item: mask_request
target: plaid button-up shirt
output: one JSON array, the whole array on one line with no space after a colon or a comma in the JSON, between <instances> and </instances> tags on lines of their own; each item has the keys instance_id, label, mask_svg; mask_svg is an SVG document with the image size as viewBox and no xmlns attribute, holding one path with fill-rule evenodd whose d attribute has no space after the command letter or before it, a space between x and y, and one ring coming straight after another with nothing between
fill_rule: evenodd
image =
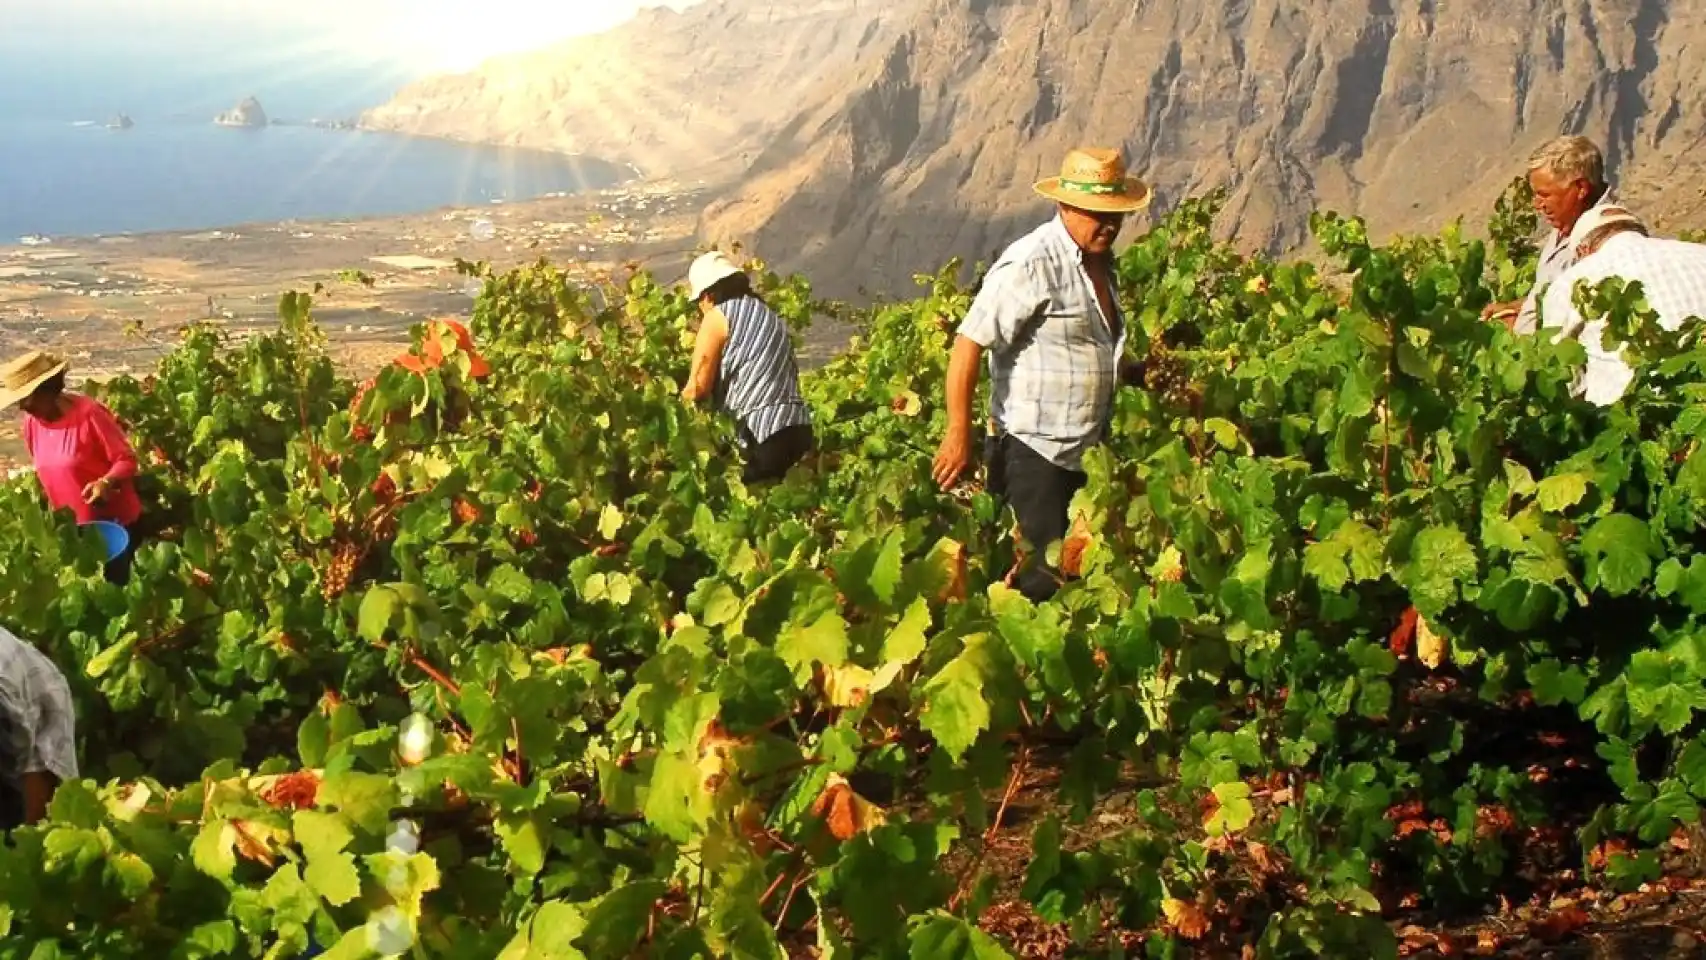
<instances>
[{"instance_id":1,"label":"plaid button-up shirt","mask_svg":"<svg viewBox=\"0 0 1706 960\"><path fill-rule=\"evenodd\" d=\"M1574 393L1602 407L1620 399L1633 378L1633 371L1621 358L1621 350L1609 351L1602 346L1605 321L1586 322L1574 304L1574 292L1584 280L1589 288L1611 277L1640 282L1648 304L1664 329L1674 331L1691 319L1706 318L1706 245L1644 236L1626 232L1610 236L1596 252L1564 271L1546 292L1541 315L1546 329L1559 329L1562 336L1578 339L1586 349L1588 360Z\"/></svg>"},{"instance_id":2,"label":"plaid button-up shirt","mask_svg":"<svg viewBox=\"0 0 1706 960\"><path fill-rule=\"evenodd\" d=\"M20 790L18 782L24 774L49 772L64 782L78 778L75 749L73 704L67 681L51 660L38 650L0 627L0 775L12 790Z\"/></svg>"},{"instance_id":3,"label":"plaid button-up shirt","mask_svg":"<svg viewBox=\"0 0 1706 960\"><path fill-rule=\"evenodd\" d=\"M1063 469L1081 470L1083 454L1106 436L1126 338L1125 325L1115 296L1113 317L1105 317L1080 250L1058 215L1009 246L992 267L958 332L987 350L992 384L991 415L995 425Z\"/></svg>"},{"instance_id":4,"label":"plaid button-up shirt","mask_svg":"<svg viewBox=\"0 0 1706 960\"><path fill-rule=\"evenodd\" d=\"M1569 243L1570 234L1553 228L1539 250L1535 282L1522 304L1512 330L1518 333L1535 333L1540 327L1540 306L1549 287L1576 262L1575 248ZM1620 205L1614 190L1608 186L1594 208Z\"/></svg>"}]
</instances>

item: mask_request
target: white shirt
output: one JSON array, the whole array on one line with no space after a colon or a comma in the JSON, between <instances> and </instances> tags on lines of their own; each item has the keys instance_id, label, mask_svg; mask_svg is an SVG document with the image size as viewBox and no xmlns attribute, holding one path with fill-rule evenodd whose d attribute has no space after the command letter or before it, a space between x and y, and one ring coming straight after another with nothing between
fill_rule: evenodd
<instances>
[{"instance_id":1,"label":"white shirt","mask_svg":"<svg viewBox=\"0 0 1706 960\"><path fill-rule=\"evenodd\" d=\"M1546 293L1541 314L1545 327L1581 341L1588 354L1587 364L1574 393L1602 407L1620 399L1633 378L1633 371L1621 358L1621 349L1607 351L1600 343L1606 326L1602 319L1587 323L1573 303L1578 284L1585 280L1589 289L1610 277L1641 283L1644 296L1664 330L1675 331L1689 320L1706 317L1706 245L1623 232L1613 235L1594 253L1563 272Z\"/></svg>"},{"instance_id":2,"label":"white shirt","mask_svg":"<svg viewBox=\"0 0 1706 960\"><path fill-rule=\"evenodd\" d=\"M1112 317L1106 316L1084 263L1084 255L1057 215L1014 243L992 265L958 332L987 350L992 381L991 412L997 427L1063 469L1081 471L1083 453L1106 437L1126 339L1125 323L1115 292Z\"/></svg>"},{"instance_id":3,"label":"white shirt","mask_svg":"<svg viewBox=\"0 0 1706 960\"><path fill-rule=\"evenodd\" d=\"M78 773L75 751L73 704L68 684L57 666L39 650L0 627L0 776L13 781L27 773L50 772L63 781L77 779Z\"/></svg>"},{"instance_id":4,"label":"white shirt","mask_svg":"<svg viewBox=\"0 0 1706 960\"><path fill-rule=\"evenodd\" d=\"M1535 333L1539 328L1539 309L1548 288L1568 269L1576 263L1575 248L1570 242L1570 232L1553 228L1539 250L1535 282L1522 304L1513 327L1514 332L1524 334ZM1608 185L1603 195L1590 209L1620 205L1614 190Z\"/></svg>"}]
</instances>

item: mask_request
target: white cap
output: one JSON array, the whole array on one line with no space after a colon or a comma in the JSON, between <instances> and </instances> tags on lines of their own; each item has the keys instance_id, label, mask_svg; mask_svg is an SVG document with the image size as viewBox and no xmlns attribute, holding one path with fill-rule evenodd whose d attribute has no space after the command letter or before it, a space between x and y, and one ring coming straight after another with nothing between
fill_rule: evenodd
<instances>
[{"instance_id":1,"label":"white cap","mask_svg":"<svg viewBox=\"0 0 1706 960\"><path fill-rule=\"evenodd\" d=\"M1580 216L1572 229L1568 242L1571 249L1580 245L1599 228L1614 224L1630 224L1643 233L1646 231L1646 225L1635 214L1623 207L1614 205L1599 205L1589 209Z\"/></svg>"},{"instance_id":2,"label":"white cap","mask_svg":"<svg viewBox=\"0 0 1706 960\"><path fill-rule=\"evenodd\" d=\"M688 280L691 299L698 300L710 287L727 278L741 273L742 269L735 264L722 252L714 251L699 256L691 265L688 274Z\"/></svg>"}]
</instances>

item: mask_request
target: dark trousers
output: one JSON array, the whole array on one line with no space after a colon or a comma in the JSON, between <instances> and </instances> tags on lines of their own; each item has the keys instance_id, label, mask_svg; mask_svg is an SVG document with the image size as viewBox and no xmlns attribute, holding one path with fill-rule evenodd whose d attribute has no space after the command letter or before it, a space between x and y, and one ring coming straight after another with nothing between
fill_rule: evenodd
<instances>
[{"instance_id":1,"label":"dark trousers","mask_svg":"<svg viewBox=\"0 0 1706 960\"><path fill-rule=\"evenodd\" d=\"M1048 562L1047 553L1051 544L1064 540L1069 530L1069 509L1072 498L1087 482L1086 474L1057 466L1019 440L1007 435L995 435L984 440L989 492L1001 498L1012 508L1023 536L1032 549L1018 572L1017 585L1020 592L1035 603L1053 597L1063 579L1057 569Z\"/></svg>"},{"instance_id":2,"label":"dark trousers","mask_svg":"<svg viewBox=\"0 0 1706 960\"><path fill-rule=\"evenodd\" d=\"M127 528L129 540L125 549L118 555L107 562L104 569L105 577L110 583L121 586L126 585L130 579L132 565L136 551L139 546L137 524Z\"/></svg>"},{"instance_id":3,"label":"dark trousers","mask_svg":"<svg viewBox=\"0 0 1706 960\"><path fill-rule=\"evenodd\" d=\"M815 447L815 438L810 425L793 425L781 429L761 443L752 443L753 437L742 425L741 432L747 446L743 482L748 484L781 479Z\"/></svg>"}]
</instances>

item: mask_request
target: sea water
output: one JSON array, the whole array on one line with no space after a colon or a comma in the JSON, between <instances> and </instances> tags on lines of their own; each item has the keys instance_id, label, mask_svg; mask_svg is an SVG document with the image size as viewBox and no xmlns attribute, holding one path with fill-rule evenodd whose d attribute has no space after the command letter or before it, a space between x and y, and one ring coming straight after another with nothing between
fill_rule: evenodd
<instances>
[{"instance_id":1,"label":"sea water","mask_svg":"<svg viewBox=\"0 0 1706 960\"><path fill-rule=\"evenodd\" d=\"M595 159L306 125L312 120L341 121L383 101L411 75L397 67L313 62L263 68L236 61L216 70L204 62L177 67L165 56L90 62L0 44L0 246L40 238L211 228L257 222L387 215L601 188L628 177L630 170ZM253 129L217 127L212 118L253 94L272 119L290 123ZM130 129L108 129L108 122L122 113L135 123Z\"/></svg>"}]
</instances>

